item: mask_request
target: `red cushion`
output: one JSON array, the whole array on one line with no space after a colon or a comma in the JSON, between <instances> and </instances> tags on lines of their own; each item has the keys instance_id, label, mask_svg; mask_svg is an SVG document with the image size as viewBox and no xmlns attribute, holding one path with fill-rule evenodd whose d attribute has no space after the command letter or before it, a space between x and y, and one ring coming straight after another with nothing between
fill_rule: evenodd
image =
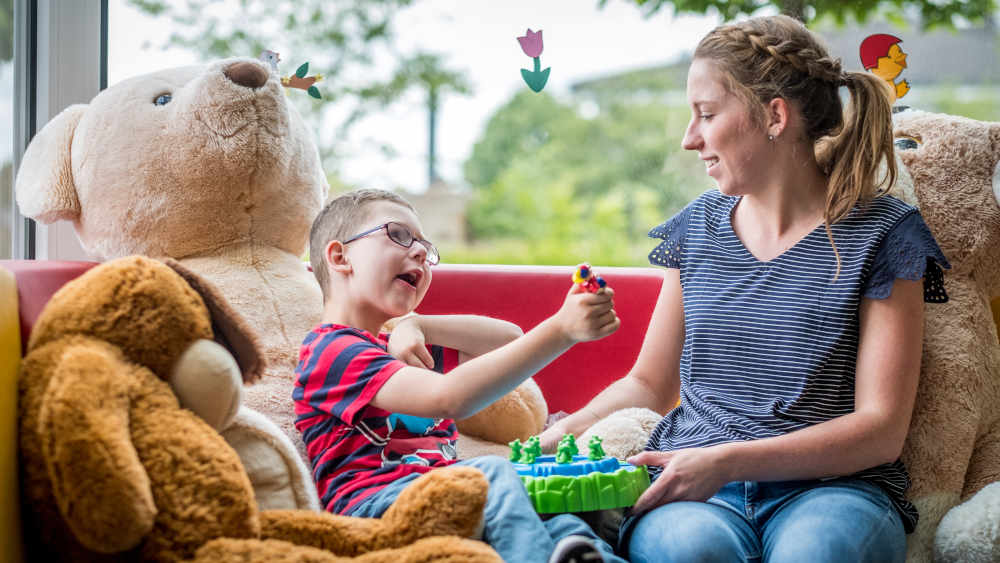
<instances>
[{"instance_id":1,"label":"red cushion","mask_svg":"<svg viewBox=\"0 0 1000 563\"><path fill-rule=\"evenodd\" d=\"M663 280L663 271L651 268L626 268L596 267L597 271L615 291L616 311L623 325L616 333L599 341L577 344L536 375L535 379L545 396L550 413L576 411L608 385L626 374L636 359ZM429 292L418 309L422 314L481 314L514 322L526 332L559 309L571 285L572 267L472 265L441 265L433 268L433 278Z\"/></svg>"},{"instance_id":2,"label":"red cushion","mask_svg":"<svg viewBox=\"0 0 1000 563\"><path fill-rule=\"evenodd\" d=\"M616 309L623 326L616 333L600 341L577 344L536 375L535 379L546 398L550 412L573 412L613 381L625 375L636 359L662 282L662 271L651 268L622 268L600 267L596 271L614 288ZM572 267L473 265L440 265L433 269L433 283L418 311L425 314L464 313L486 315L511 321L527 331L558 310L571 284ZM0 265L14 274L18 285L22 348L26 348L31 329L44 306L55 292L67 282L87 271L98 263L40 260L0 260Z\"/></svg>"},{"instance_id":3,"label":"red cushion","mask_svg":"<svg viewBox=\"0 0 1000 563\"><path fill-rule=\"evenodd\" d=\"M45 305L54 293L69 281L77 277L97 264L98 262L34 260L0 260L0 266L13 273L17 282L21 333L22 355L26 349L31 329Z\"/></svg>"}]
</instances>

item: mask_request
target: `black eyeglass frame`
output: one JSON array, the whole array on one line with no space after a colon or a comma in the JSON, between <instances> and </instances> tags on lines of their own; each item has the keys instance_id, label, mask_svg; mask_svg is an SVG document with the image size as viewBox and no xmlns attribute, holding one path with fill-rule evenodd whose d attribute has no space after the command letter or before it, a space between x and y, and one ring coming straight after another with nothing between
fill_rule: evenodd
<instances>
[{"instance_id":1,"label":"black eyeglass frame","mask_svg":"<svg viewBox=\"0 0 1000 563\"><path fill-rule=\"evenodd\" d=\"M432 266L437 265L440 261L440 254L436 247L429 240L416 238L410 229L401 223L394 221L390 221L377 226L356 235L343 242L344 245L384 229L389 240L405 248L411 248L414 242L418 242L422 244L427 251L426 258L427 263ZM400 228L408 234L411 239L408 245L390 235L389 225L394 225Z\"/></svg>"}]
</instances>

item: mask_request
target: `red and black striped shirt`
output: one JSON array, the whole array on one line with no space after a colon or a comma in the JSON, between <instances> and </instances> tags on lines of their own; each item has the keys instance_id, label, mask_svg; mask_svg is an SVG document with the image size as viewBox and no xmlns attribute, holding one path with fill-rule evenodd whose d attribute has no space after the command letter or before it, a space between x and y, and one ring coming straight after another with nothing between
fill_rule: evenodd
<instances>
[{"instance_id":1,"label":"red and black striped shirt","mask_svg":"<svg viewBox=\"0 0 1000 563\"><path fill-rule=\"evenodd\" d=\"M387 353L387 333L373 337L369 332L344 325L322 324L313 329L302 343L293 394L297 428L302 434L321 502L328 512L348 515L360 501L399 478L412 473L421 473L456 462L455 443L458 434L453 420L447 419L432 419L392 413L372 406L370 402L384 383L406 364ZM437 371L444 373L458 364L458 351L437 346L429 346Z\"/></svg>"}]
</instances>

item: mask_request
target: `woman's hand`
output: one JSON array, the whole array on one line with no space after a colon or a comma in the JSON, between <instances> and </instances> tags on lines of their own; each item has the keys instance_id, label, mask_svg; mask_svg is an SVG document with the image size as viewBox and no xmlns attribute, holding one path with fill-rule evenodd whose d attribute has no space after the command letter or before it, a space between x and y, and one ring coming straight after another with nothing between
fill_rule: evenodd
<instances>
[{"instance_id":1,"label":"woman's hand","mask_svg":"<svg viewBox=\"0 0 1000 563\"><path fill-rule=\"evenodd\" d=\"M409 317L399 322L390 334L387 349L390 355L411 366L428 369L434 369L434 359L426 347L425 336L416 317Z\"/></svg>"},{"instance_id":2,"label":"woman's hand","mask_svg":"<svg viewBox=\"0 0 1000 563\"><path fill-rule=\"evenodd\" d=\"M704 501L716 494L721 487L731 480L726 473L726 468L717 454L719 449L710 447L682 449L670 452L662 452L646 451L631 457L627 461L634 465L660 466L664 469L650 487L642 494L633 507L633 513L642 513L667 503L677 501Z\"/></svg>"}]
</instances>

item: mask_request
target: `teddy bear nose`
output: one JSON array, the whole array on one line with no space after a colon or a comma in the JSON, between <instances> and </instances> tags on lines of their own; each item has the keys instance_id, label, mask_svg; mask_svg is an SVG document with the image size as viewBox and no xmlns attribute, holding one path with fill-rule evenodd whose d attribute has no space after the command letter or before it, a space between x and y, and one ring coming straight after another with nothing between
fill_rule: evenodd
<instances>
[{"instance_id":1,"label":"teddy bear nose","mask_svg":"<svg viewBox=\"0 0 1000 563\"><path fill-rule=\"evenodd\" d=\"M268 78L268 72L258 65L250 62L243 62L232 63L224 70L224 74L233 82L239 85L250 88L259 88L265 84Z\"/></svg>"}]
</instances>

